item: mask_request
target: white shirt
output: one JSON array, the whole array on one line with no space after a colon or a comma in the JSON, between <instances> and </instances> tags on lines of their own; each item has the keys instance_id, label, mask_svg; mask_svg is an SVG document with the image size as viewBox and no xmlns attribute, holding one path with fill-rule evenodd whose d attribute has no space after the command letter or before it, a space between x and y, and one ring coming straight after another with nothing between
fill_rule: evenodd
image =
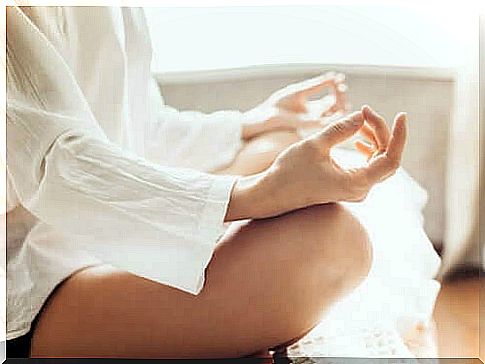
<instances>
[{"instance_id":1,"label":"white shirt","mask_svg":"<svg viewBox=\"0 0 485 364\"><path fill-rule=\"evenodd\" d=\"M196 294L203 288L205 268L210 260L216 243L224 231L223 222L235 177L210 175L206 172L229 163L233 159L241 145L241 123L245 115L237 111L213 113L181 112L163 105L157 87L150 74L151 49L149 35L142 9L98 7L40 7L26 8L10 7L7 11L7 291L7 340L27 333L33 319L55 286L75 271L87 266L104 262L146 278Z\"/></svg>"}]
</instances>

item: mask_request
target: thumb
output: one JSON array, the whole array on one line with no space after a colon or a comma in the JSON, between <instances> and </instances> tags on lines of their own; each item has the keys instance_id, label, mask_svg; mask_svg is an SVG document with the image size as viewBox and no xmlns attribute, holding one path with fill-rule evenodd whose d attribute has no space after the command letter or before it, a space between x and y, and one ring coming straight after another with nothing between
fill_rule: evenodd
<instances>
[{"instance_id":1,"label":"thumb","mask_svg":"<svg viewBox=\"0 0 485 364\"><path fill-rule=\"evenodd\" d=\"M324 150L326 152L328 152L332 146L342 142L354 135L363 125L364 121L363 115L361 111L357 111L346 116L330 124L320 132L313 136L311 138L318 142Z\"/></svg>"}]
</instances>

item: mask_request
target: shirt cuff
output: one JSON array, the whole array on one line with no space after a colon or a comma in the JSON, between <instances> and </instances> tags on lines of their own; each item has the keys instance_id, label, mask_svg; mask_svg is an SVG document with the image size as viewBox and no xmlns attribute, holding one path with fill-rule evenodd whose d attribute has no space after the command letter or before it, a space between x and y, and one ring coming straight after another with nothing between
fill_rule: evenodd
<instances>
[{"instance_id":1,"label":"shirt cuff","mask_svg":"<svg viewBox=\"0 0 485 364\"><path fill-rule=\"evenodd\" d=\"M205 283L205 271L212 257L216 245L219 240L226 230L224 226L224 219L226 215L231 195L232 190L237 179L235 176L217 176L214 180L207 196L207 203L202 213L198 229L200 238L200 244L196 244L196 248L193 266L190 269L191 273L187 272L188 276L192 276L186 283L178 287L183 290L196 295L200 293Z\"/></svg>"}]
</instances>

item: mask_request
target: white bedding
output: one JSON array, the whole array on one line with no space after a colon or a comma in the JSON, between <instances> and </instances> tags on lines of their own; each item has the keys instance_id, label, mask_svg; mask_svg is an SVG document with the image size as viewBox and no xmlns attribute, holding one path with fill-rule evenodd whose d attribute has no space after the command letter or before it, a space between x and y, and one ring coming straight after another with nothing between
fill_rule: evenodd
<instances>
[{"instance_id":1,"label":"white bedding","mask_svg":"<svg viewBox=\"0 0 485 364\"><path fill-rule=\"evenodd\" d=\"M433 279L440 265L440 259L423 229L423 218L421 212L427 200L427 194L403 169L399 169L395 175L373 188L364 202L345 204L355 214L366 228L373 246L374 260L369 276L355 291L333 307L326 315L318 326L289 350L290 356L377 357L437 357L437 350L433 338L434 327L432 317L434 304L441 285ZM334 158L343 166L354 166L364 162L364 158L356 152L337 147L333 152Z\"/></svg>"}]
</instances>

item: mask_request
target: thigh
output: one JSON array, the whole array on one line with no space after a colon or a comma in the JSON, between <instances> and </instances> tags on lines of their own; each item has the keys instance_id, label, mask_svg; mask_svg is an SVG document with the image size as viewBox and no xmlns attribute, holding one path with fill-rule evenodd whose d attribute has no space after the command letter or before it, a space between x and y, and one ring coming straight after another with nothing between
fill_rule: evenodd
<instances>
[{"instance_id":1,"label":"thigh","mask_svg":"<svg viewBox=\"0 0 485 364\"><path fill-rule=\"evenodd\" d=\"M272 219L234 224L217 247L207 270L206 285L197 297L108 266L89 268L76 274L62 284L46 305L34 333L31 355L53 357L233 357L242 356L285 342L304 333L316 323L321 315L335 300L353 287L366 272L366 265L358 265L366 248L365 237L361 227L349 213L335 204L305 209ZM344 258L357 263L346 264Z\"/></svg>"},{"instance_id":2,"label":"thigh","mask_svg":"<svg viewBox=\"0 0 485 364\"><path fill-rule=\"evenodd\" d=\"M246 175L256 174L266 169L271 165L278 154L292 144L300 140L296 132L292 131L278 131L263 134L247 141L230 166L215 172L219 174Z\"/></svg>"}]
</instances>

